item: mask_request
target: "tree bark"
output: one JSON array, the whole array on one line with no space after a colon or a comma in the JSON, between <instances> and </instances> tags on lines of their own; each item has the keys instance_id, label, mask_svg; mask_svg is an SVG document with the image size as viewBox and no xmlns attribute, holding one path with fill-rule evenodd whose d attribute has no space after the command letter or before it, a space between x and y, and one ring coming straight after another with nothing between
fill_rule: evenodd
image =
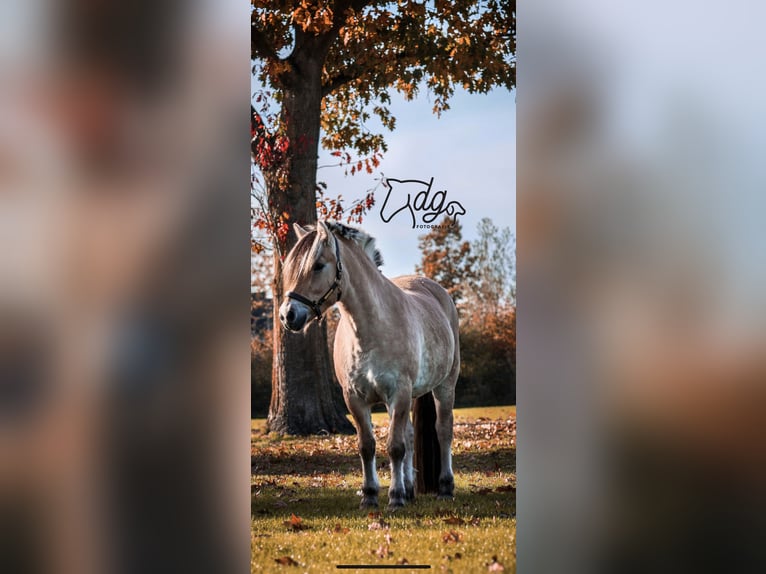
<instances>
[{"instance_id":1,"label":"tree bark","mask_svg":"<svg viewBox=\"0 0 766 574\"><path fill-rule=\"evenodd\" d=\"M298 435L314 434L319 432L342 433L354 433L354 428L347 418L339 386L334 378L327 343L327 331L325 323L313 322L304 333L290 333L282 327L278 318L278 308L285 296L281 278L283 256L295 245L297 240L291 225L285 243L275 250L273 291L274 300L274 356L272 376L272 394L268 419L268 431ZM322 93L321 86L321 73L327 49L316 37L305 35L298 30L294 52L288 59L290 70L284 76L285 88L283 92L282 119L290 145L289 162L287 166L287 189L278 189L273 180L271 185L267 182L269 209L273 215L288 214L290 223L316 224L316 178Z\"/></svg>"}]
</instances>

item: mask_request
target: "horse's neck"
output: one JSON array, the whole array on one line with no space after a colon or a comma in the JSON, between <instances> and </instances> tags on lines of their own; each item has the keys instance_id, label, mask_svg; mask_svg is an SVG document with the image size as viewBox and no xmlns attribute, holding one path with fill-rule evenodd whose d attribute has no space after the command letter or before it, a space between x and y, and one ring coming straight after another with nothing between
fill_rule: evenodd
<instances>
[{"instance_id":1,"label":"horse's neck","mask_svg":"<svg viewBox=\"0 0 766 574\"><path fill-rule=\"evenodd\" d=\"M346 270L346 284L339 306L342 314L350 323L358 337L375 336L386 321L392 320L400 314L404 303L404 293L376 268L355 257L348 262L344 261L344 266Z\"/></svg>"}]
</instances>

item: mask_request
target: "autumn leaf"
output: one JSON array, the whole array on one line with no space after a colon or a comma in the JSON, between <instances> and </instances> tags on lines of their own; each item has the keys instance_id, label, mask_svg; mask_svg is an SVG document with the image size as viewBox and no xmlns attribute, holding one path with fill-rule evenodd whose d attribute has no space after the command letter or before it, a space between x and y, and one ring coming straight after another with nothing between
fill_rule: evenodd
<instances>
[{"instance_id":1,"label":"autumn leaf","mask_svg":"<svg viewBox=\"0 0 766 574\"><path fill-rule=\"evenodd\" d=\"M299 566L300 564L291 557L289 556L284 556L279 558L275 559L275 562L280 565L287 566Z\"/></svg>"},{"instance_id":2,"label":"autumn leaf","mask_svg":"<svg viewBox=\"0 0 766 574\"><path fill-rule=\"evenodd\" d=\"M293 513L289 521L284 521L283 524L289 528L298 531L307 529L307 526L302 523L302 518L298 516Z\"/></svg>"},{"instance_id":3,"label":"autumn leaf","mask_svg":"<svg viewBox=\"0 0 766 574\"><path fill-rule=\"evenodd\" d=\"M341 524L336 524L332 531L331 532L336 533L347 534L350 530L350 529L346 527L342 527Z\"/></svg>"},{"instance_id":4,"label":"autumn leaf","mask_svg":"<svg viewBox=\"0 0 766 574\"><path fill-rule=\"evenodd\" d=\"M443 534L442 537L443 542L447 543L454 542L456 543L461 541L464 536L460 533L451 529L450 531Z\"/></svg>"},{"instance_id":5,"label":"autumn leaf","mask_svg":"<svg viewBox=\"0 0 766 574\"><path fill-rule=\"evenodd\" d=\"M452 516L447 518L443 519L443 522L450 525L461 525L465 524L465 521L459 517L455 516Z\"/></svg>"},{"instance_id":6,"label":"autumn leaf","mask_svg":"<svg viewBox=\"0 0 766 574\"><path fill-rule=\"evenodd\" d=\"M386 558L393 554L388 544L381 544L377 550L371 550L371 554L376 555L381 558Z\"/></svg>"},{"instance_id":7,"label":"autumn leaf","mask_svg":"<svg viewBox=\"0 0 766 574\"><path fill-rule=\"evenodd\" d=\"M514 492L516 491L516 487L512 485L506 485L498 487L494 490L497 492Z\"/></svg>"},{"instance_id":8,"label":"autumn leaf","mask_svg":"<svg viewBox=\"0 0 766 574\"><path fill-rule=\"evenodd\" d=\"M397 561L396 564L399 565L406 565L410 564L407 558L405 557L403 557Z\"/></svg>"},{"instance_id":9,"label":"autumn leaf","mask_svg":"<svg viewBox=\"0 0 766 574\"><path fill-rule=\"evenodd\" d=\"M387 529L390 527L390 523L385 522L384 518L380 518L377 520L372 522L368 527L369 530L376 530Z\"/></svg>"}]
</instances>

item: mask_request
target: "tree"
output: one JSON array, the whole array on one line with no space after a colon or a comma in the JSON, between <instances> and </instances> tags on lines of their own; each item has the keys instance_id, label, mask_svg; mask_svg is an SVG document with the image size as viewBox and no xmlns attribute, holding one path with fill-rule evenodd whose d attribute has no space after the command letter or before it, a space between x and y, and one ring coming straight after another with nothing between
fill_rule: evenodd
<instances>
[{"instance_id":1,"label":"tree","mask_svg":"<svg viewBox=\"0 0 766 574\"><path fill-rule=\"evenodd\" d=\"M515 86L515 0L407 2L395 3L367 0L253 0L251 18L251 54L254 61L254 72L263 87L251 112L253 158L263 174L267 199L263 217L274 238L274 305L282 299L281 258L297 241L289 223L313 224L317 217L317 154L320 141L352 174L364 168L370 174L387 148L382 134L371 131L367 124L374 115L387 130L394 130L395 120L388 109L391 89L412 100L424 85L434 99L434 112L438 114L449 108L448 102L457 85L472 93L485 93L497 85L511 89ZM275 321L273 388L268 427L273 430L301 434L323 430L344 430L349 427L342 411L328 403L332 387L324 326L314 323L303 336L286 333ZM271 102L280 107L278 113L267 113ZM361 205L369 207L370 197Z\"/></svg>"},{"instance_id":2,"label":"tree","mask_svg":"<svg viewBox=\"0 0 766 574\"><path fill-rule=\"evenodd\" d=\"M467 278L469 295L473 309L483 316L496 315L506 307L515 305L515 240L509 228L498 229L490 218L483 218L477 226L478 238L470 245L473 256L471 273Z\"/></svg>"},{"instance_id":3,"label":"tree","mask_svg":"<svg viewBox=\"0 0 766 574\"><path fill-rule=\"evenodd\" d=\"M467 283L466 279L470 271L471 261L470 244L462 239L462 225L458 222L446 215L440 224L432 228L430 232L419 237L419 248L423 254L421 263L415 267L416 273L422 274L436 281L448 291L457 305L464 300Z\"/></svg>"}]
</instances>

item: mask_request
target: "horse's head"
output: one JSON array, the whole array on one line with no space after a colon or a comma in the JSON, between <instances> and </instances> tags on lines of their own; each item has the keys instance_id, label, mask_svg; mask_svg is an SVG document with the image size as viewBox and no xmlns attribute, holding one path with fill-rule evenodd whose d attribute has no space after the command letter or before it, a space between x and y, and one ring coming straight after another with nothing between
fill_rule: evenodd
<instances>
[{"instance_id":1,"label":"horse's head","mask_svg":"<svg viewBox=\"0 0 766 574\"><path fill-rule=\"evenodd\" d=\"M320 221L315 230L306 230L297 224L293 225L298 241L286 258L283 267L283 284L286 294L279 310L279 318L284 327L292 331L301 331L311 319L318 318L341 298L340 285L342 270L338 240L324 222Z\"/></svg>"}]
</instances>

